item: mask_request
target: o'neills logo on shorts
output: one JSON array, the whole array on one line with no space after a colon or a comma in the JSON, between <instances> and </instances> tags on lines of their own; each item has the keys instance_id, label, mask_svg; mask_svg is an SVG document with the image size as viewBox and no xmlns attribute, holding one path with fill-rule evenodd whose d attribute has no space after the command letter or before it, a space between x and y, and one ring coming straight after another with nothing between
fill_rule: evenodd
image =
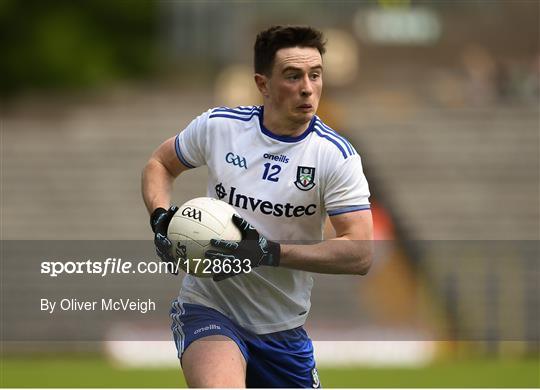
<instances>
[{"instance_id":1,"label":"o'neills logo on shorts","mask_svg":"<svg viewBox=\"0 0 540 390\"><path fill-rule=\"evenodd\" d=\"M227 201L230 205L247 210L258 211L266 215L272 215L276 217L295 217L310 216L316 214L317 204L310 204L306 206L302 205L293 205L290 203L283 204L279 203L275 203L245 195L237 191L237 187L230 187L228 194L221 182L215 188L216 194L220 200Z\"/></svg>"},{"instance_id":2,"label":"o'neills logo on shorts","mask_svg":"<svg viewBox=\"0 0 540 390\"><path fill-rule=\"evenodd\" d=\"M194 335L203 332L211 330L221 330L221 327L215 324L211 324L209 325L198 329L193 332Z\"/></svg>"}]
</instances>

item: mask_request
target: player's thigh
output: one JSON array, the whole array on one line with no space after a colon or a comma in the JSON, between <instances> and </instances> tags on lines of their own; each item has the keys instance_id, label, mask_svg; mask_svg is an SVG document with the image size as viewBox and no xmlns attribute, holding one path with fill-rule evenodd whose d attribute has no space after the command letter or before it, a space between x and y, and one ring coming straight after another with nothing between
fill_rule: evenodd
<instances>
[{"instance_id":1,"label":"player's thigh","mask_svg":"<svg viewBox=\"0 0 540 390\"><path fill-rule=\"evenodd\" d=\"M246 361L237 344L228 337L219 335L214 335L199 339L191 343L182 355L182 368L187 383L189 387L203 388L214 388L216 387L227 388L233 387L238 388L245 387L246 369Z\"/></svg>"}]
</instances>

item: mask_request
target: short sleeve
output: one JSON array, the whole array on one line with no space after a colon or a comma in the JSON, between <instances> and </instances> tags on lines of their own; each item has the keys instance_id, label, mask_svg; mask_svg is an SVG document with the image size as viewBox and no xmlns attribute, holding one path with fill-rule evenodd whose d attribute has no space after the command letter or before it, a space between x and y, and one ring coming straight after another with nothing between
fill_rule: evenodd
<instances>
[{"instance_id":1,"label":"short sleeve","mask_svg":"<svg viewBox=\"0 0 540 390\"><path fill-rule=\"evenodd\" d=\"M181 163L189 168L193 168L207 164L206 163L206 159L208 118L210 111L207 111L196 118L181 132L175 137L175 148L177 156Z\"/></svg>"},{"instance_id":2,"label":"short sleeve","mask_svg":"<svg viewBox=\"0 0 540 390\"><path fill-rule=\"evenodd\" d=\"M367 180L363 172L361 160L359 156L355 154L335 165L329 175L324 195L324 202L328 215L332 216L354 211L370 209L370 205L369 198L370 194Z\"/></svg>"}]
</instances>

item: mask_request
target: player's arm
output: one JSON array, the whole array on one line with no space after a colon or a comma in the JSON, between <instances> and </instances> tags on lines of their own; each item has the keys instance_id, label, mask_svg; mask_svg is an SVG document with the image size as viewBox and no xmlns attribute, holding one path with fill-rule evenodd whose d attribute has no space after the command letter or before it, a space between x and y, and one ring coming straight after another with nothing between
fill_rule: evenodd
<instances>
[{"instance_id":1,"label":"player's arm","mask_svg":"<svg viewBox=\"0 0 540 390\"><path fill-rule=\"evenodd\" d=\"M242 238L239 242L215 239L211 240L211 245L216 248L206 251L207 258L233 261L233 259L245 259L249 260L251 268L262 266L279 266L319 273L336 274L356 274L365 275L371 266L373 254L372 240L373 232L372 216L370 210L362 210L329 217L337 234L335 238L315 244L294 245L280 244L267 239L259 233L256 229L240 216L233 215L233 222L240 230ZM234 272L214 275L214 281L220 281L245 272L246 271Z\"/></svg>"},{"instance_id":2,"label":"player's arm","mask_svg":"<svg viewBox=\"0 0 540 390\"><path fill-rule=\"evenodd\" d=\"M153 153L143 169L142 176L142 195L149 214L160 207L166 209L170 207L173 182L181 173L189 168L180 162L176 154L175 147L175 137L171 137L161 144Z\"/></svg>"},{"instance_id":3,"label":"player's arm","mask_svg":"<svg viewBox=\"0 0 540 390\"><path fill-rule=\"evenodd\" d=\"M373 253L373 229L372 216L370 210L362 210L329 217L336 232L335 238L311 245L281 245L280 266L290 268L319 273L336 274L355 274L366 275L372 263Z\"/></svg>"},{"instance_id":4,"label":"player's arm","mask_svg":"<svg viewBox=\"0 0 540 390\"><path fill-rule=\"evenodd\" d=\"M150 224L154 234L154 242L157 255L165 262L174 265L175 261L170 254L171 243L167 236L167 232L168 226L173 216L178 209L178 206L170 206L173 182L181 173L189 168L180 162L176 154L175 145L175 138L173 137L165 141L156 149L143 169L142 178L142 195L147 209L150 214ZM169 271L175 275L178 272L174 266Z\"/></svg>"}]
</instances>

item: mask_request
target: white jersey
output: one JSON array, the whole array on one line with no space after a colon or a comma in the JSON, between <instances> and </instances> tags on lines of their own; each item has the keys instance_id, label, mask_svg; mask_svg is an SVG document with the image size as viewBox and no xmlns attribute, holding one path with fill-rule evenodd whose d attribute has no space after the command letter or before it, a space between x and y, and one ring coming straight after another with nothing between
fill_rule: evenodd
<instances>
[{"instance_id":1,"label":"white jersey","mask_svg":"<svg viewBox=\"0 0 540 390\"><path fill-rule=\"evenodd\" d=\"M307 130L298 137L277 136L263 126L264 106L244 106L233 109L221 107L209 110L192 121L175 139L176 153L181 162L188 167L208 166L209 172L207 195L229 203L262 234L271 240L281 242L322 240L325 217L369 208L369 187L363 172L360 157L348 141L327 126L315 115ZM179 298L181 302L204 305L215 309L226 315L239 325L259 334L270 333L294 328L303 325L310 308L310 297L313 281L309 272L279 267L262 266L254 269L249 274L239 275L217 283L210 278L185 277Z\"/></svg>"}]
</instances>

